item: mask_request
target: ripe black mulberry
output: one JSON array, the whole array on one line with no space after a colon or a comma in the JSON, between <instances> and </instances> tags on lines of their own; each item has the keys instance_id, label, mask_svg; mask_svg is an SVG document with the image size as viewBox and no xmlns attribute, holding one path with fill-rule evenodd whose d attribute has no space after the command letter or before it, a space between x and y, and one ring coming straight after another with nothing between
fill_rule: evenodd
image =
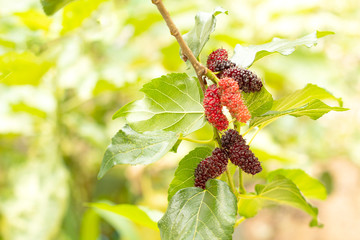
<instances>
[{"instance_id":1,"label":"ripe black mulberry","mask_svg":"<svg viewBox=\"0 0 360 240\"><path fill-rule=\"evenodd\" d=\"M245 172L254 175L262 171L261 165L258 159L254 154L249 148L245 141L242 137L236 130L230 129L221 137L222 146L226 151L230 160L233 164L238 166Z\"/></svg>"},{"instance_id":2,"label":"ripe black mulberry","mask_svg":"<svg viewBox=\"0 0 360 240\"><path fill-rule=\"evenodd\" d=\"M249 70L235 66L227 69L222 72L220 77L223 78L227 77L232 78L238 83L239 87L239 89L247 93L250 92L255 92L260 91L263 85L261 79L255 74Z\"/></svg>"},{"instance_id":3,"label":"ripe black mulberry","mask_svg":"<svg viewBox=\"0 0 360 240\"><path fill-rule=\"evenodd\" d=\"M224 149L216 148L213 151L211 156L206 158L200 162L195 170L194 177L195 175L195 187L199 187L203 189L205 189L205 185L208 180L215 178L219 176L223 173L225 172L227 165L228 161L228 157Z\"/></svg>"}]
</instances>

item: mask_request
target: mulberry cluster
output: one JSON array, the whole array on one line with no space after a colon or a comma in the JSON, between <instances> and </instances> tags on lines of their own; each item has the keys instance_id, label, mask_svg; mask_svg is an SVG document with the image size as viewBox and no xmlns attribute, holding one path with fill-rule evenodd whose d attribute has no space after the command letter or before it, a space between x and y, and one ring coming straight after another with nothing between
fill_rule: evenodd
<instances>
[{"instance_id":1,"label":"mulberry cluster","mask_svg":"<svg viewBox=\"0 0 360 240\"><path fill-rule=\"evenodd\" d=\"M207 68L214 72L219 72L232 67L233 67L237 66L229 60L228 59L228 54L226 50L221 48L212 52L208 57L207 62Z\"/></svg>"},{"instance_id":2,"label":"mulberry cluster","mask_svg":"<svg viewBox=\"0 0 360 240\"><path fill-rule=\"evenodd\" d=\"M250 92L256 92L261 90L263 84L260 78L255 74L249 70L236 66L236 64L228 60L228 52L224 49L220 48L212 52L208 57L207 62L207 66L211 71L216 72L221 72L217 75L221 78L225 78L227 77L232 78L239 84L239 89L247 93Z\"/></svg>"},{"instance_id":3,"label":"mulberry cluster","mask_svg":"<svg viewBox=\"0 0 360 240\"><path fill-rule=\"evenodd\" d=\"M219 80L220 96L221 104L225 106L229 109L230 114L234 117L240 122L246 123L251 117L250 113L243 101L241 97L241 93L240 93L238 84L231 78L223 78Z\"/></svg>"},{"instance_id":4,"label":"mulberry cluster","mask_svg":"<svg viewBox=\"0 0 360 240\"><path fill-rule=\"evenodd\" d=\"M250 71L251 70L241 68L236 66L231 66L233 67L228 68L222 72L221 77L222 78L227 78L225 77L233 78L238 84L239 85L239 89L247 93L250 92L255 92L260 91L263 85L261 80L257 75Z\"/></svg>"},{"instance_id":5,"label":"mulberry cluster","mask_svg":"<svg viewBox=\"0 0 360 240\"><path fill-rule=\"evenodd\" d=\"M203 103L205 110L205 114L206 116L208 121L215 127L219 130L221 131L227 128L229 123L226 117L222 112L222 107L220 99L219 90L216 86L217 85L212 85L206 89L204 100Z\"/></svg>"},{"instance_id":6,"label":"mulberry cluster","mask_svg":"<svg viewBox=\"0 0 360 240\"><path fill-rule=\"evenodd\" d=\"M258 159L249 148L245 141L242 137L236 130L230 129L222 136L221 140L223 148L225 149L231 162L236 165L240 167L244 172L254 175L262 171L261 165Z\"/></svg>"},{"instance_id":7,"label":"mulberry cluster","mask_svg":"<svg viewBox=\"0 0 360 240\"><path fill-rule=\"evenodd\" d=\"M203 189L205 189L205 185L208 180L215 178L219 176L223 173L225 172L227 165L228 161L228 157L224 149L216 148L213 151L211 156L206 158L199 163L196 169L194 174L195 178L195 187L199 187Z\"/></svg>"}]
</instances>

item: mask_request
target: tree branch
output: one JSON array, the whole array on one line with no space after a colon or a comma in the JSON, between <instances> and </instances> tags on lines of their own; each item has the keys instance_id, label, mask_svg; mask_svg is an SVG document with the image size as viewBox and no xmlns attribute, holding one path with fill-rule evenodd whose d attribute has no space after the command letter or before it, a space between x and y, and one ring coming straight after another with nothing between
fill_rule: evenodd
<instances>
[{"instance_id":1,"label":"tree branch","mask_svg":"<svg viewBox=\"0 0 360 240\"><path fill-rule=\"evenodd\" d=\"M205 93L205 84L203 78L203 77L207 72L207 68L200 63L193 54L187 44L184 40L178 29L172 20L169 13L165 7L162 1L163 0L152 0L152 3L157 6L158 9L166 23L170 31L171 35L173 35L176 39L181 48L182 53L185 57L185 59L189 60L195 70L196 73L200 83L201 88Z\"/></svg>"}]
</instances>

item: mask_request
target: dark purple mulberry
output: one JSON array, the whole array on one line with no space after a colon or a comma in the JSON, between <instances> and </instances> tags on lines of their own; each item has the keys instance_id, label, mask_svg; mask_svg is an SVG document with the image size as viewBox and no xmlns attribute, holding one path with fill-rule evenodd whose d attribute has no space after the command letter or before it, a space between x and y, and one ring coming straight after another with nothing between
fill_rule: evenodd
<instances>
[{"instance_id":1,"label":"dark purple mulberry","mask_svg":"<svg viewBox=\"0 0 360 240\"><path fill-rule=\"evenodd\" d=\"M255 92L260 91L263 85L261 79L255 74L249 70L235 66L227 69L222 72L220 78L223 78L228 77L232 78L238 83L239 87L239 89L247 93L250 92Z\"/></svg>"},{"instance_id":2,"label":"dark purple mulberry","mask_svg":"<svg viewBox=\"0 0 360 240\"><path fill-rule=\"evenodd\" d=\"M205 185L208 180L215 178L219 176L223 173L225 172L227 166L228 160L227 154L226 154L225 150L219 148L215 148L213 151L211 156L206 158L200 162L195 170L194 177L195 175L195 187L199 187L203 189L205 189Z\"/></svg>"},{"instance_id":3,"label":"dark purple mulberry","mask_svg":"<svg viewBox=\"0 0 360 240\"><path fill-rule=\"evenodd\" d=\"M246 142L243 138L237 131L233 129L230 129L222 136L221 141L222 146L224 149L228 149L234 142L238 142L244 144L246 144Z\"/></svg>"},{"instance_id":4,"label":"dark purple mulberry","mask_svg":"<svg viewBox=\"0 0 360 240\"><path fill-rule=\"evenodd\" d=\"M228 126L229 123L226 117L223 113L222 111L222 107L220 99L219 90L216 86L215 84L208 87L205 93L205 96L203 101L203 105L205 110L205 114L208 121L216 128L220 131L225 130Z\"/></svg>"},{"instance_id":5,"label":"dark purple mulberry","mask_svg":"<svg viewBox=\"0 0 360 240\"><path fill-rule=\"evenodd\" d=\"M249 148L245 141L242 137L236 130L230 129L221 137L222 146L226 151L229 157L231 162L235 165L239 166L244 172L254 175L262 171L261 165L258 159L254 154Z\"/></svg>"},{"instance_id":6,"label":"dark purple mulberry","mask_svg":"<svg viewBox=\"0 0 360 240\"><path fill-rule=\"evenodd\" d=\"M229 60L219 60L217 61L216 61L208 65L208 67L211 71L215 72L219 72L232 67L237 66Z\"/></svg>"}]
</instances>

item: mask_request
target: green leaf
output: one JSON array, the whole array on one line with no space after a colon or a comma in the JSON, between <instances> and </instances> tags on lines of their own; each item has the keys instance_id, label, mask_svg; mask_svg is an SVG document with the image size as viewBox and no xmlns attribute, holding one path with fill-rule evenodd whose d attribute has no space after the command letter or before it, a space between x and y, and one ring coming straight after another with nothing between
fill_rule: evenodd
<instances>
[{"instance_id":1,"label":"green leaf","mask_svg":"<svg viewBox=\"0 0 360 240\"><path fill-rule=\"evenodd\" d=\"M46 119L47 113L37 108L30 106L24 102L18 102L20 103L12 104L11 107L13 112L25 112L38 117Z\"/></svg>"},{"instance_id":2,"label":"green leaf","mask_svg":"<svg viewBox=\"0 0 360 240\"><path fill-rule=\"evenodd\" d=\"M283 164L295 163L296 161L290 157L284 156L283 154L281 155L272 154L263 150L256 148L252 147L252 152L259 158L257 159L261 159L261 161L275 160L280 162Z\"/></svg>"},{"instance_id":3,"label":"green leaf","mask_svg":"<svg viewBox=\"0 0 360 240\"><path fill-rule=\"evenodd\" d=\"M260 208L263 208L270 204L283 204L291 206L302 210L307 213L312 217L312 221L310 222L310 226L321 226L318 222L317 218L318 216L318 209L309 204L305 199L296 185L292 181L281 175L278 175L271 179L270 178L269 183L263 185L259 184L255 186L256 195L251 194L245 195L241 195L241 198L249 200L245 203L249 206L255 206L257 209L249 211L249 216L254 216ZM239 206L239 213L244 214L244 203ZM256 201L255 203L251 203L251 200Z\"/></svg>"},{"instance_id":4,"label":"green leaf","mask_svg":"<svg viewBox=\"0 0 360 240\"><path fill-rule=\"evenodd\" d=\"M171 200L165 214L158 224L160 231L161 239L171 240L178 239L176 240L214 239L231 240L235 222L237 209L236 203L237 203L235 195L231 191L228 185L223 181L212 179L206 183L206 190L194 187L182 189L175 194Z\"/></svg>"},{"instance_id":5,"label":"green leaf","mask_svg":"<svg viewBox=\"0 0 360 240\"><path fill-rule=\"evenodd\" d=\"M112 212L122 216L141 226L144 226L158 231L157 222L151 219L149 215L141 208L139 206L127 204L113 205L112 205L105 203L91 203L90 206L94 208L100 209Z\"/></svg>"},{"instance_id":6,"label":"green leaf","mask_svg":"<svg viewBox=\"0 0 360 240\"><path fill-rule=\"evenodd\" d=\"M91 206L93 204L90 204L90 209L92 210L99 216L112 226L120 236L126 240L140 240L141 238L139 235L138 231L135 224L132 221L125 217L119 214L112 212L111 209L104 209L100 207L95 206ZM80 240L87 240L92 238L84 238L87 236ZM95 239L99 239L99 236L95 236ZM86 229L83 230L86 231ZM88 228L87 231L89 231Z\"/></svg>"},{"instance_id":7,"label":"green leaf","mask_svg":"<svg viewBox=\"0 0 360 240\"><path fill-rule=\"evenodd\" d=\"M119 91L119 88L114 84L108 81L102 79L97 81L95 86L92 92L93 95L96 96L97 96L103 93L114 91Z\"/></svg>"},{"instance_id":8,"label":"green leaf","mask_svg":"<svg viewBox=\"0 0 360 240\"><path fill-rule=\"evenodd\" d=\"M246 47L237 44L235 48L233 58L230 60L238 65L246 68L250 66L256 61L266 56L276 52L284 55L288 55L295 51L296 46L304 45L308 47L311 47L317 44L318 38L326 36L330 34L335 34L332 32L326 31L324 32L316 31L312 33L298 39L292 41L278 38L274 38L271 42L265 44L259 45L253 45Z\"/></svg>"},{"instance_id":9,"label":"green leaf","mask_svg":"<svg viewBox=\"0 0 360 240\"><path fill-rule=\"evenodd\" d=\"M48 31L50 26L52 22L52 19L43 14L43 13L33 9L30 9L29 11L16 13L14 15L18 16L23 23L30 29L32 30L36 30L40 29L43 30Z\"/></svg>"},{"instance_id":10,"label":"green leaf","mask_svg":"<svg viewBox=\"0 0 360 240\"><path fill-rule=\"evenodd\" d=\"M251 114L252 117L258 116L265 113L269 110L271 109L273 103L273 99L271 94L266 90L264 86L263 86L261 90L258 92L251 93L247 93L243 92L242 95L246 103L246 105Z\"/></svg>"},{"instance_id":11,"label":"green leaf","mask_svg":"<svg viewBox=\"0 0 360 240\"><path fill-rule=\"evenodd\" d=\"M332 110L335 111L345 111L349 109L338 107L331 107L319 100L336 100L340 105L342 104L341 100L335 97L324 89L317 86L313 84L308 84L305 88L296 91L284 97L274 101L272 107L270 111L260 116L253 118L250 123L250 126L257 126L261 125L264 126L272 122L281 116L290 115L297 117L303 116L307 116L315 120Z\"/></svg>"},{"instance_id":12,"label":"green leaf","mask_svg":"<svg viewBox=\"0 0 360 240\"><path fill-rule=\"evenodd\" d=\"M41 82L41 77L47 72L52 65L52 63L45 61L40 58L29 52L18 53L14 52L8 52L0 57L0 83L8 85L37 85Z\"/></svg>"},{"instance_id":13,"label":"green leaf","mask_svg":"<svg viewBox=\"0 0 360 240\"><path fill-rule=\"evenodd\" d=\"M82 217L79 240L97 240L100 234L100 230L99 228L100 222L100 218L96 212L92 209L89 209L83 213Z\"/></svg>"},{"instance_id":14,"label":"green leaf","mask_svg":"<svg viewBox=\"0 0 360 240\"><path fill-rule=\"evenodd\" d=\"M16 43L12 41L5 39L0 38L0 46L12 49L15 49L16 47ZM1 80L1 75L0 78Z\"/></svg>"},{"instance_id":15,"label":"green leaf","mask_svg":"<svg viewBox=\"0 0 360 240\"><path fill-rule=\"evenodd\" d=\"M333 96L333 95L323 88L320 87L314 84L308 84L302 89L298 90L279 99L275 101L274 101L273 105L272 110L281 111L287 110L292 108L296 108L301 106L315 99L324 100L334 100L338 102L341 108L342 104L341 98L337 98Z\"/></svg>"},{"instance_id":16,"label":"green leaf","mask_svg":"<svg viewBox=\"0 0 360 240\"><path fill-rule=\"evenodd\" d=\"M223 13L228 14L228 11L220 7L216 7L212 13L202 12L197 12L195 19L195 25L188 33L183 36L184 39L195 56L195 58L199 56L203 48L209 39L211 33L215 30L216 24L216 15Z\"/></svg>"},{"instance_id":17,"label":"green leaf","mask_svg":"<svg viewBox=\"0 0 360 240\"><path fill-rule=\"evenodd\" d=\"M48 15L52 15L53 14L59 10L67 4L75 0L41 0L41 3L43 7L44 12Z\"/></svg>"},{"instance_id":18,"label":"green leaf","mask_svg":"<svg viewBox=\"0 0 360 240\"><path fill-rule=\"evenodd\" d=\"M176 143L174 145L170 150L170 152L172 152L177 153L178 148L182 141L182 139L178 139Z\"/></svg>"},{"instance_id":19,"label":"green leaf","mask_svg":"<svg viewBox=\"0 0 360 240\"><path fill-rule=\"evenodd\" d=\"M239 215L244 217L246 218L250 218L255 216L260 211L262 207L261 203L261 199L259 198L253 197L255 198L248 199L244 198L240 198L239 202L238 203L238 211ZM250 195L257 196L252 193L248 194Z\"/></svg>"},{"instance_id":20,"label":"green leaf","mask_svg":"<svg viewBox=\"0 0 360 240\"><path fill-rule=\"evenodd\" d=\"M177 136L174 132L156 131L140 133L134 131L126 124L113 138L104 155L100 171L98 175L98 179L102 178L107 171L114 166L120 164L149 164L158 160L170 150L177 141Z\"/></svg>"},{"instance_id":21,"label":"green leaf","mask_svg":"<svg viewBox=\"0 0 360 240\"><path fill-rule=\"evenodd\" d=\"M331 107L327 105L319 100L315 99L301 107L293 109L282 111L272 111L265 114L259 117L256 117L251 120L250 125L251 127L256 126L262 125L263 126L267 125L282 116L289 115L295 116L296 117L307 116L314 120L315 120L332 110L335 111L345 111L349 109L338 107Z\"/></svg>"},{"instance_id":22,"label":"green leaf","mask_svg":"<svg viewBox=\"0 0 360 240\"><path fill-rule=\"evenodd\" d=\"M78 0L67 6L64 9L63 13L62 24L63 28L61 32L63 34L67 33L81 26L85 19L91 16L92 13L99 7L101 3L102 3L108 0Z\"/></svg>"},{"instance_id":23,"label":"green leaf","mask_svg":"<svg viewBox=\"0 0 360 240\"><path fill-rule=\"evenodd\" d=\"M170 184L168 191L168 200L170 201L174 194L181 189L194 186L194 172L197 166L202 160L211 155L212 150L207 147L198 147L192 151L187 154L179 163L178 167L175 172L174 178Z\"/></svg>"},{"instance_id":24,"label":"green leaf","mask_svg":"<svg viewBox=\"0 0 360 240\"><path fill-rule=\"evenodd\" d=\"M186 135L199 129L205 124L204 110L202 104L202 97L199 85L196 79L190 77L183 73L174 73L154 79L149 83L145 84L141 90L146 95L143 99L132 102L124 106L114 114L113 119L120 117L125 117L128 124L136 131L140 132L158 130L172 131L178 133L182 133Z\"/></svg>"},{"instance_id":25,"label":"green leaf","mask_svg":"<svg viewBox=\"0 0 360 240\"><path fill-rule=\"evenodd\" d=\"M278 175L281 175L294 182L304 196L308 198L319 199L323 200L327 198L327 193L326 189L322 183L318 180L310 176L302 170L300 169L277 169L277 170L270 172L267 177L268 180L271 181Z\"/></svg>"}]
</instances>

